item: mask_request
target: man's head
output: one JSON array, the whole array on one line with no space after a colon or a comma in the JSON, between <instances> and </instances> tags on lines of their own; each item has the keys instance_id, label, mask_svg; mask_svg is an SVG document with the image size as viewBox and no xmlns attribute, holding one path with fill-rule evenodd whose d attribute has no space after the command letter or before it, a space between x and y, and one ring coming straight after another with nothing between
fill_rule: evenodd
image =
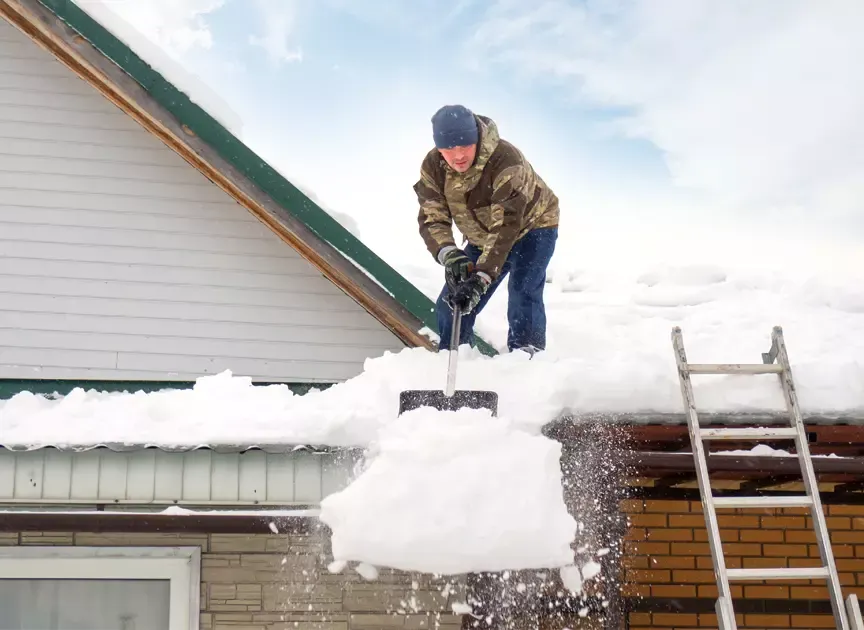
<instances>
[{"instance_id":1,"label":"man's head","mask_svg":"<svg viewBox=\"0 0 864 630\"><path fill-rule=\"evenodd\" d=\"M448 164L455 170L459 172L466 172L473 164L477 151L477 144L479 140L479 132L474 114L466 107L459 105L447 105L438 110L432 117L433 133L435 145Z\"/></svg>"}]
</instances>

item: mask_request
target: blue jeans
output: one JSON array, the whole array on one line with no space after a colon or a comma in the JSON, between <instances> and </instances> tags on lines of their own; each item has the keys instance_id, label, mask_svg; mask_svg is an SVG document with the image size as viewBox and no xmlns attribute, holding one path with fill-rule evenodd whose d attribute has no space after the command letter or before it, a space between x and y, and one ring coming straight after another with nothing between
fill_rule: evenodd
<instances>
[{"instance_id":1,"label":"blue jeans","mask_svg":"<svg viewBox=\"0 0 864 630\"><path fill-rule=\"evenodd\" d=\"M490 286L473 311L462 317L459 345L467 344L474 345L473 329L476 316L480 313L504 278L509 274L508 291L508 320L509 326L507 343L509 351L529 346L539 350L546 349L546 316L543 298L547 268L554 252L558 231L557 227L533 229L514 244L498 278ZM445 285L436 302L437 321L440 337L439 350L449 350L453 312L445 300L449 288ZM482 250L469 243L463 251L474 262L479 258Z\"/></svg>"}]
</instances>

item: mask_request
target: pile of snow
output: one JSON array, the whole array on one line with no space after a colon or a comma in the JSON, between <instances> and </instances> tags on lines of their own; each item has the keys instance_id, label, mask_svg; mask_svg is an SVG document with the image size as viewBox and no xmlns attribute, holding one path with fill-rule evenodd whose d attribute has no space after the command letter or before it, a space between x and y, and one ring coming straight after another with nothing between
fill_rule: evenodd
<instances>
[{"instance_id":1,"label":"pile of snow","mask_svg":"<svg viewBox=\"0 0 864 630\"><path fill-rule=\"evenodd\" d=\"M683 408L670 336L672 326L681 325L690 362L758 362L769 347L772 325L783 325L803 413L864 416L864 294L859 285L835 286L817 279L685 269L677 271L661 270L625 277L590 272L554 277L548 287L549 349L531 359L524 352L506 353L490 359L464 345L460 352L456 387L497 391L500 417L515 427L535 433L565 412L595 414L647 413L681 413ZM408 389L442 389L446 383L447 355L416 348L368 359L361 374L345 382L300 397L284 386L255 386L249 378L228 372L200 378L192 389L153 392L107 393L77 389L57 400L24 392L0 404L0 444L69 446L114 443L184 447L219 444L324 444L336 446L366 446L398 418L399 392ZM693 380L698 409L707 411L783 413L785 406L776 375L752 376L696 376ZM506 287L502 287L478 319L478 328L499 345L506 339ZM427 280L431 291L437 291L437 274Z\"/></svg>"},{"instance_id":2,"label":"pile of snow","mask_svg":"<svg viewBox=\"0 0 864 630\"><path fill-rule=\"evenodd\" d=\"M574 562L573 543L577 528L576 520L568 513L562 497L561 444L555 441L514 428L506 419L494 418L485 409L448 412L421 409L408 412L381 432L376 454L359 477L341 492L328 496L321 504L321 520L333 529L332 548L336 561L353 561L445 575L477 571L497 571L569 566Z\"/></svg>"}]
</instances>

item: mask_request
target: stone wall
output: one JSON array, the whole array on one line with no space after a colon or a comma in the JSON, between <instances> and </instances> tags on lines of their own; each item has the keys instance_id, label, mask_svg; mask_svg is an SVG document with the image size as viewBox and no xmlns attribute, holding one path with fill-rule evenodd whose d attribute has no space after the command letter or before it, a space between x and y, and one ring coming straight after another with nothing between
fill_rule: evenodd
<instances>
[{"instance_id":1,"label":"stone wall","mask_svg":"<svg viewBox=\"0 0 864 630\"><path fill-rule=\"evenodd\" d=\"M462 617L451 612L453 602L465 601L464 582L382 570L375 581L366 580L348 567L340 574L331 574L326 567L332 559L328 551L325 537L315 534L196 534L48 532L44 533L23 532L19 533L0 533L0 545L158 546L179 545L200 547L202 552L201 595L201 630L346 630L380 628L456 629L461 627Z\"/></svg>"},{"instance_id":2,"label":"stone wall","mask_svg":"<svg viewBox=\"0 0 864 630\"><path fill-rule=\"evenodd\" d=\"M155 546L198 546L202 551L201 596L201 630L360 630L396 628L442 630L465 628L492 628L528 630L598 630L604 626L592 615L581 618L577 609L569 614L543 612L543 605L528 606L529 594L496 620L486 623L452 612L453 604L467 601L467 579L437 579L430 575L380 570L375 580L364 579L350 566L336 575L327 570L332 558L328 545L329 538L322 534L208 534L49 532L0 533L0 545Z\"/></svg>"}]
</instances>

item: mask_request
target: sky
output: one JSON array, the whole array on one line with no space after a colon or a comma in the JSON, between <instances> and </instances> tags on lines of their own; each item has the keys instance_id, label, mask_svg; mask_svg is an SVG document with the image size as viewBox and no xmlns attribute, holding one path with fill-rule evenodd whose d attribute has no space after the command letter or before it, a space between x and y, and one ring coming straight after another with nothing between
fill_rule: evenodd
<instances>
[{"instance_id":1,"label":"sky","mask_svg":"<svg viewBox=\"0 0 864 630\"><path fill-rule=\"evenodd\" d=\"M223 101L239 124L231 127L244 142L358 233L371 248L397 269L434 265L417 232L417 203L412 189L425 153L433 148L430 117L443 104L460 103L495 120L503 137L516 144L561 199L560 237L552 267L625 266L701 263L838 271L864 264L864 74L859 67L864 56L864 4L857 0L545 0L329 0L75 0L88 11L101 2Z\"/></svg>"}]
</instances>

